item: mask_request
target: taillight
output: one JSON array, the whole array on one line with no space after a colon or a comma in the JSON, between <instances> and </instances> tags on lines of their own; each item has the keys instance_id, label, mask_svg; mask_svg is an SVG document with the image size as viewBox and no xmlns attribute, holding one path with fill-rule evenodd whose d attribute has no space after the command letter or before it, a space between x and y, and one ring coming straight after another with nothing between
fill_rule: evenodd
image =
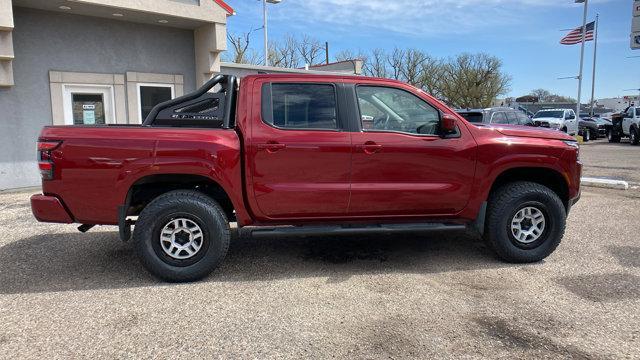
<instances>
[{"instance_id":1,"label":"taillight","mask_svg":"<svg viewBox=\"0 0 640 360\"><path fill-rule=\"evenodd\" d=\"M40 172L43 180L49 180L53 179L54 175L54 166L52 156L52 152L61 145L61 141L38 141L38 145L39 161L38 163Z\"/></svg>"}]
</instances>

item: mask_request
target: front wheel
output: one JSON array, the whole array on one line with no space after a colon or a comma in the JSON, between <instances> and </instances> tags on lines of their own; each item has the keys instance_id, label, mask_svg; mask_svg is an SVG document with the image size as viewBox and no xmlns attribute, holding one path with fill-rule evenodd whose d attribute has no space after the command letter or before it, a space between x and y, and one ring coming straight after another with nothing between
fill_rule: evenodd
<instances>
[{"instance_id":1,"label":"front wheel","mask_svg":"<svg viewBox=\"0 0 640 360\"><path fill-rule=\"evenodd\" d=\"M228 250L230 239L229 225L224 212L216 202L204 194L189 190L177 190L160 195L144 208L136 223L134 231L134 248L144 267L155 276L168 281L177 282L194 281L205 277L217 267L225 257Z\"/></svg>"},{"instance_id":2,"label":"front wheel","mask_svg":"<svg viewBox=\"0 0 640 360\"><path fill-rule=\"evenodd\" d=\"M586 129L583 132L583 140L584 142L588 142L592 139L591 138L590 130Z\"/></svg>"},{"instance_id":3,"label":"front wheel","mask_svg":"<svg viewBox=\"0 0 640 360\"><path fill-rule=\"evenodd\" d=\"M541 261L552 253L560 243L564 233L566 221L566 210L560 198L550 189L540 184L529 182L515 182L504 185L491 195L488 208L485 232L485 239L498 257L508 262L519 263L527 263Z\"/></svg>"}]
</instances>

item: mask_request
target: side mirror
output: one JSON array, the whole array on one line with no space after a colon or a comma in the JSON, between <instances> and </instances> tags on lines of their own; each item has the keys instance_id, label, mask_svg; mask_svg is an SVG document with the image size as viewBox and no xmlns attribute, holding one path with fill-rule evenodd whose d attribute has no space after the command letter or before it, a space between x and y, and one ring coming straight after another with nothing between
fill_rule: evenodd
<instances>
[{"instance_id":1,"label":"side mirror","mask_svg":"<svg viewBox=\"0 0 640 360\"><path fill-rule=\"evenodd\" d=\"M457 131L456 124L457 120L456 117L450 114L444 114L441 116L440 125L440 131L442 136L446 136L448 135L455 134Z\"/></svg>"}]
</instances>

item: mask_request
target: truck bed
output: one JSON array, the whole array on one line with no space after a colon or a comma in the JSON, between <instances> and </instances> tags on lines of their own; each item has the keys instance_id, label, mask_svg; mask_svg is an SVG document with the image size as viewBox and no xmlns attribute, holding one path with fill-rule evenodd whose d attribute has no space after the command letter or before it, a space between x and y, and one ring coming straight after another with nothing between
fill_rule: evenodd
<instances>
[{"instance_id":1,"label":"truck bed","mask_svg":"<svg viewBox=\"0 0 640 360\"><path fill-rule=\"evenodd\" d=\"M129 190L134 184L144 182L144 179L159 174L171 174L186 173L217 179L222 187L229 187L228 194L241 194L241 190L233 188L242 184L241 178L240 143L238 135L234 130L222 129L165 128L137 126L50 126L43 129L39 141L62 141L61 145L52 153L54 180L43 180L43 193L62 199L63 205L75 222L87 224L118 224L118 207L125 204Z\"/></svg>"}]
</instances>

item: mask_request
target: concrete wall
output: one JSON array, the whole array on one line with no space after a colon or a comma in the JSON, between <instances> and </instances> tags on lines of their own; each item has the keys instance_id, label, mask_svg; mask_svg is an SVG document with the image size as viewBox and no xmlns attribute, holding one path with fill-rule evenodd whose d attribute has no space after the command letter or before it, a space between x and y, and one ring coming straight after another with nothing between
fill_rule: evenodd
<instances>
[{"instance_id":1,"label":"concrete wall","mask_svg":"<svg viewBox=\"0 0 640 360\"><path fill-rule=\"evenodd\" d=\"M124 74L128 71L147 73L184 74L184 91L189 92L195 89L194 31L158 26L137 24L114 20L48 12L23 8L14 8L14 24L13 39L15 58L13 65L15 87L0 88L0 189L34 186L41 184L36 163L36 141L41 128L52 123L49 77L49 70L120 74Z\"/></svg>"}]
</instances>

